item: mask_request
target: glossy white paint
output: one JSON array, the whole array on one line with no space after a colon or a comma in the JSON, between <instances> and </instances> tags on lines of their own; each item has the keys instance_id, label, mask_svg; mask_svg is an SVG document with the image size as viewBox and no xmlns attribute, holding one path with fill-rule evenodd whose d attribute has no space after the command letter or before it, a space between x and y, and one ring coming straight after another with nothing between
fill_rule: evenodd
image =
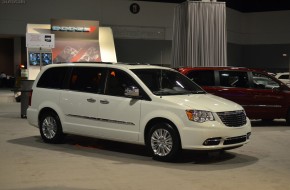
<instances>
[{"instance_id":1,"label":"glossy white paint","mask_svg":"<svg viewBox=\"0 0 290 190\"><path fill-rule=\"evenodd\" d=\"M115 64L111 65L97 64L81 64L82 66L93 67L104 67L117 68L126 72L134 78L148 95L152 101L141 99L134 99L126 97L120 97L63 90L55 90L51 89L37 88L36 84L41 74L48 68L62 66L64 65L54 65L45 67L38 76L33 86L33 91L32 104L27 111L28 122L38 128L38 114L43 108L48 107L54 110L58 114L61 121L64 132L81 135L140 144L145 144L144 133L148 123L153 119L157 118L161 118L169 121L175 125L180 136L182 148L187 149L203 149L207 150L234 147L247 143L248 141L242 143L230 145L204 146L203 143L206 139L214 137L220 137L224 139L231 137L241 136L251 132L251 126L248 118L246 125L239 127L228 127L224 125L215 112L221 112L243 110L241 106L228 100L209 94L198 94L182 95L160 96L153 95L152 93L146 86L130 69L135 68L163 68L155 66L135 66ZM210 111L214 114L215 120L202 123L193 122L188 119L185 110L192 109ZM67 66L73 66L77 64L67 64Z\"/></svg>"}]
</instances>

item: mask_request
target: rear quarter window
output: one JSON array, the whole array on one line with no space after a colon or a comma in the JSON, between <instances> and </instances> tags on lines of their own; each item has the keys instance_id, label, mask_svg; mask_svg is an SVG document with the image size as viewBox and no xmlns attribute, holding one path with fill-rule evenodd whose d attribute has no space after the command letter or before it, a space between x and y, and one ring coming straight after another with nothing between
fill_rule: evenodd
<instances>
[{"instance_id":1,"label":"rear quarter window","mask_svg":"<svg viewBox=\"0 0 290 190\"><path fill-rule=\"evenodd\" d=\"M63 88L64 80L65 77L67 72L68 68L64 67L58 67L54 68L51 68L45 71L40 78L37 84L37 87L42 88L60 89Z\"/></svg>"}]
</instances>

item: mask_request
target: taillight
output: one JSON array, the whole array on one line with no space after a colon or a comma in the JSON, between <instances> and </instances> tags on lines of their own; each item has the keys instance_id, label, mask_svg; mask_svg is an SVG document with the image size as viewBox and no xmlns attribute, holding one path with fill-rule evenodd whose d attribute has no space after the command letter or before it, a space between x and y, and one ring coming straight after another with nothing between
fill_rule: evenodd
<instances>
[{"instance_id":1,"label":"taillight","mask_svg":"<svg viewBox=\"0 0 290 190\"><path fill-rule=\"evenodd\" d=\"M31 106L31 103L33 90L31 90L29 94L29 101L28 105Z\"/></svg>"}]
</instances>

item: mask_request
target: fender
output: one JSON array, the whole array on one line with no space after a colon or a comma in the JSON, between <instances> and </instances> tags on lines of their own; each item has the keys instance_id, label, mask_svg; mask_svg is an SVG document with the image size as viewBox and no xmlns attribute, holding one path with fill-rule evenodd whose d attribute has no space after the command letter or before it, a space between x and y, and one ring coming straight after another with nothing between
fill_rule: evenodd
<instances>
[{"instance_id":1,"label":"fender","mask_svg":"<svg viewBox=\"0 0 290 190\"><path fill-rule=\"evenodd\" d=\"M147 115L143 115L143 117L141 121L140 122L140 135L139 139L140 143L146 144L145 143L144 135L145 131L145 128L148 123L149 122L153 119L158 118L162 118L166 119L170 121L176 126L178 131L180 135L182 134L179 127L184 125L182 121L183 118L179 115L181 114L172 113L174 112L170 111L159 109L148 113ZM186 116L185 114L184 112L184 116ZM180 138L182 138L181 136Z\"/></svg>"}]
</instances>

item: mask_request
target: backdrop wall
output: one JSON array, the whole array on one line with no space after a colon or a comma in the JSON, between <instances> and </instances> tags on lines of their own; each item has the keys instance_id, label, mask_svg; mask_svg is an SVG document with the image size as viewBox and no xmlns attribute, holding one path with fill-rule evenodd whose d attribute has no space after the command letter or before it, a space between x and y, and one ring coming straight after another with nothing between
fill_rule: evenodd
<instances>
[{"instance_id":1,"label":"backdrop wall","mask_svg":"<svg viewBox=\"0 0 290 190\"><path fill-rule=\"evenodd\" d=\"M23 4L0 4L0 26L0 38L6 37L25 36L26 23L49 24L51 18L77 19L92 20L100 20L100 26L108 26L112 27L114 33L116 50L118 61L125 61L129 60L154 64L160 64L161 51L162 53L162 60L170 60L171 52L171 41L173 25L173 15L174 7L178 4L122 0L64 0L60 1L56 0L25 0ZM288 64L285 63L285 59L289 58L290 52L290 27L289 23L290 17L290 11L259 12L257 13L243 13L227 8L227 16L228 65L241 66L252 66L253 64L266 69L279 68L288 71ZM132 14L129 9L131 3L137 3L141 6L139 14ZM281 55L287 50L287 58ZM13 64L13 62L0 63L1 64Z\"/></svg>"}]
</instances>

